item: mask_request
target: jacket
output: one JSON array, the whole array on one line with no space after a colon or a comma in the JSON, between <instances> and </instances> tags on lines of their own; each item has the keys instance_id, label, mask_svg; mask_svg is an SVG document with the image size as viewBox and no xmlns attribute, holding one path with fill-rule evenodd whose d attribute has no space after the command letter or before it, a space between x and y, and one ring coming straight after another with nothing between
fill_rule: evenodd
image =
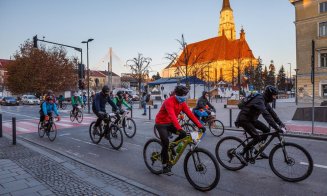
<instances>
[{"instance_id":1,"label":"jacket","mask_svg":"<svg viewBox=\"0 0 327 196\"><path fill-rule=\"evenodd\" d=\"M198 100L195 108L194 109L194 110L207 109L205 108L207 104L208 105L210 109L211 108L215 113L216 111L213 105L211 105L209 101L205 97L201 96Z\"/></svg>"},{"instance_id":2,"label":"jacket","mask_svg":"<svg viewBox=\"0 0 327 196\"><path fill-rule=\"evenodd\" d=\"M279 130L279 126L277 125L283 125L283 124L271 107L266 98L261 94L255 97L243 107L241 111L240 111L236 120L236 123L241 122L247 122L256 121L262 113L263 118L267 121L270 126L277 130Z\"/></svg>"},{"instance_id":3,"label":"jacket","mask_svg":"<svg viewBox=\"0 0 327 196\"><path fill-rule=\"evenodd\" d=\"M185 102L181 103L178 102L175 96L172 96L165 100L162 105L157 115L156 116L155 123L158 124L173 124L174 126L177 130L181 130L182 128L179 123L177 118L178 114L182 111L200 128L203 127L203 126L190 110Z\"/></svg>"},{"instance_id":4,"label":"jacket","mask_svg":"<svg viewBox=\"0 0 327 196\"><path fill-rule=\"evenodd\" d=\"M125 99L121 98L120 100L118 97L115 97L113 100L113 101L117 107L121 109L123 104L125 106L128 108L131 109L131 105L130 107L126 102ZM113 109L114 113L116 110Z\"/></svg>"},{"instance_id":5,"label":"jacket","mask_svg":"<svg viewBox=\"0 0 327 196\"><path fill-rule=\"evenodd\" d=\"M105 106L107 102L108 103L111 105L114 110L119 110L119 109L115 104L110 98L108 95L108 97L104 96L102 92L98 92L100 93L96 93L92 103L92 109L94 113L102 112L106 112Z\"/></svg>"},{"instance_id":6,"label":"jacket","mask_svg":"<svg viewBox=\"0 0 327 196\"><path fill-rule=\"evenodd\" d=\"M46 101L45 100L42 104L42 111L43 115L49 115L52 111L57 115L55 116L59 116L59 114L55 103L52 103L52 104Z\"/></svg>"},{"instance_id":7,"label":"jacket","mask_svg":"<svg viewBox=\"0 0 327 196\"><path fill-rule=\"evenodd\" d=\"M71 98L71 104L74 105L78 104L78 101L82 106L83 104L83 103L80 96L76 96L78 97L76 99L73 95Z\"/></svg>"}]
</instances>

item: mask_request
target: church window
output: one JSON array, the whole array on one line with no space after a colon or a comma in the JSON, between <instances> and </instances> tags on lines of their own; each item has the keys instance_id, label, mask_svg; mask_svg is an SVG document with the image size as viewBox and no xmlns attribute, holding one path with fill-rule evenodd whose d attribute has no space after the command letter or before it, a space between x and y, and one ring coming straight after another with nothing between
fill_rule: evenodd
<instances>
[{"instance_id":1,"label":"church window","mask_svg":"<svg viewBox=\"0 0 327 196\"><path fill-rule=\"evenodd\" d=\"M319 57L320 55L320 67L327 67L327 53L320 53Z\"/></svg>"},{"instance_id":2,"label":"church window","mask_svg":"<svg viewBox=\"0 0 327 196\"><path fill-rule=\"evenodd\" d=\"M323 22L319 23L319 36L322 37L327 36L327 22Z\"/></svg>"},{"instance_id":3,"label":"church window","mask_svg":"<svg viewBox=\"0 0 327 196\"><path fill-rule=\"evenodd\" d=\"M321 87L323 88L321 88L322 90L322 96L326 98L327 96L327 84L323 84Z\"/></svg>"},{"instance_id":4,"label":"church window","mask_svg":"<svg viewBox=\"0 0 327 196\"><path fill-rule=\"evenodd\" d=\"M323 13L327 11L327 1L325 2L320 3L320 13Z\"/></svg>"}]
</instances>

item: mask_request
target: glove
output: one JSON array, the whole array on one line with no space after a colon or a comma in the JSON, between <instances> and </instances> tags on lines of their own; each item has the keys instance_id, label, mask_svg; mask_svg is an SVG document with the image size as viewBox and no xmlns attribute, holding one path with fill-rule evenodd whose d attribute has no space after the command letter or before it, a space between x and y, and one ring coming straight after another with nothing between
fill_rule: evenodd
<instances>
[{"instance_id":1,"label":"glove","mask_svg":"<svg viewBox=\"0 0 327 196\"><path fill-rule=\"evenodd\" d=\"M206 132L206 128L205 127L202 127L198 129L201 130L204 134Z\"/></svg>"},{"instance_id":2,"label":"glove","mask_svg":"<svg viewBox=\"0 0 327 196\"><path fill-rule=\"evenodd\" d=\"M281 127L279 131L282 133L286 133L286 131L287 131L285 127Z\"/></svg>"},{"instance_id":3,"label":"glove","mask_svg":"<svg viewBox=\"0 0 327 196\"><path fill-rule=\"evenodd\" d=\"M46 120L44 121L49 121L49 116L47 114L44 119Z\"/></svg>"},{"instance_id":4,"label":"glove","mask_svg":"<svg viewBox=\"0 0 327 196\"><path fill-rule=\"evenodd\" d=\"M58 115L57 118L58 120L56 121L60 121L61 119L60 115L59 117Z\"/></svg>"}]
</instances>

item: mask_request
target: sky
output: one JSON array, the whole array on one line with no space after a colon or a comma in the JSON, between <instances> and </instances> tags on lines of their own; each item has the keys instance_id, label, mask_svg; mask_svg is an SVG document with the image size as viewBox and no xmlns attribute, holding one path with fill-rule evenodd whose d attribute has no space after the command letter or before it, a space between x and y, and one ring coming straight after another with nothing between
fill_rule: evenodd
<instances>
[{"instance_id":1,"label":"sky","mask_svg":"<svg viewBox=\"0 0 327 196\"><path fill-rule=\"evenodd\" d=\"M93 37L94 41L89 43L89 64L91 69L107 69L109 49L111 46L114 54L113 63L113 72L119 74L130 71L124 65L126 60L134 58L140 53L152 59L150 75L154 75L168 65L170 61L165 58L167 53L179 52L180 45L177 40L183 34L187 43L192 43L218 36L219 17L223 0L68 0L0 0L0 59L10 59L22 43L36 35L41 39L73 46L83 48L83 63L86 64L86 44L80 43ZM294 6L287 0L229 0L234 14L237 37L243 25L248 43L253 52L255 57L261 56L264 65L269 65L272 59L278 70L283 64L288 74L291 62L293 75L296 64L295 37L295 13ZM80 53L67 47L67 53L69 57L80 57ZM51 43L45 45L51 48Z\"/></svg>"}]
</instances>

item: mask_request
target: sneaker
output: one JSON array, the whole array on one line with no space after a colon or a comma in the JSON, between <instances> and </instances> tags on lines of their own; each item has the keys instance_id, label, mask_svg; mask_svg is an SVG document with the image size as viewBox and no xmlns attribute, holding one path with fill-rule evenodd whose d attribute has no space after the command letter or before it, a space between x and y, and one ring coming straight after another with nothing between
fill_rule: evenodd
<instances>
[{"instance_id":1,"label":"sneaker","mask_svg":"<svg viewBox=\"0 0 327 196\"><path fill-rule=\"evenodd\" d=\"M170 176L174 174L171 172L171 167L168 163L166 166L163 166L162 174L163 174Z\"/></svg>"},{"instance_id":2,"label":"sneaker","mask_svg":"<svg viewBox=\"0 0 327 196\"><path fill-rule=\"evenodd\" d=\"M244 154L242 154L239 152L235 152L235 155L238 160L239 158L239 161L243 164L247 166L248 164L243 155Z\"/></svg>"}]
</instances>

